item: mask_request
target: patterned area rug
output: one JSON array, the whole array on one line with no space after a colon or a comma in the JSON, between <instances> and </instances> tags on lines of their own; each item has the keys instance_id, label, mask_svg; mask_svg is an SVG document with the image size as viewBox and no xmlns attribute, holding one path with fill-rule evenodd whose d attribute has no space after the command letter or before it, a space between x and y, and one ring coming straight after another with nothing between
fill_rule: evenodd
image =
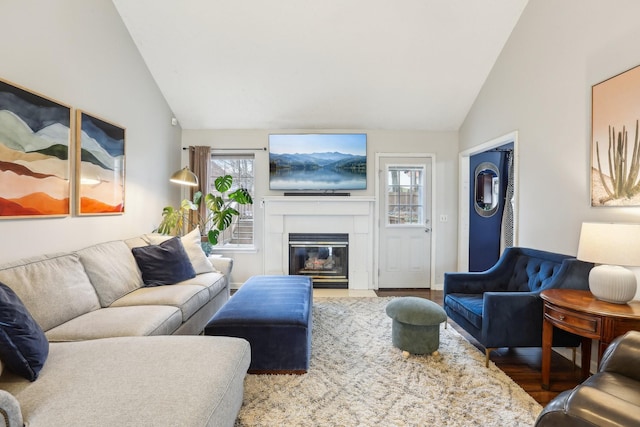
<instances>
[{"instance_id":1,"label":"patterned area rug","mask_svg":"<svg viewBox=\"0 0 640 427\"><path fill-rule=\"evenodd\" d=\"M393 298L324 298L314 300L312 355L309 372L304 375L248 375L245 381L244 403L235 426L461 426L532 426L542 407L491 362L488 370L484 365L484 355L451 327L445 328L441 325L439 354L435 356L410 356L407 360L391 342L391 319L386 316L385 306Z\"/></svg>"}]
</instances>

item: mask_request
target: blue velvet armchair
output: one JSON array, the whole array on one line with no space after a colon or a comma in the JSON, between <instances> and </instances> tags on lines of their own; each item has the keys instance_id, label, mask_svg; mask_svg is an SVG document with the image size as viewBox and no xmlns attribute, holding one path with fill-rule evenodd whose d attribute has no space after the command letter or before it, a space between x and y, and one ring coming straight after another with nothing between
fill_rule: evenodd
<instances>
[{"instance_id":1,"label":"blue velvet armchair","mask_svg":"<svg viewBox=\"0 0 640 427\"><path fill-rule=\"evenodd\" d=\"M541 347L542 337L543 304L539 294L542 290L554 288L579 289L588 289L588 276L593 264L580 261L570 256L528 248L512 247L505 250L496 264L486 272L464 273L445 273L444 282L444 308L449 317L478 341L485 349L486 366L488 366L490 352L495 349L505 347ZM556 331L553 337L553 346L576 347L582 342L579 337L564 331Z\"/></svg>"}]
</instances>

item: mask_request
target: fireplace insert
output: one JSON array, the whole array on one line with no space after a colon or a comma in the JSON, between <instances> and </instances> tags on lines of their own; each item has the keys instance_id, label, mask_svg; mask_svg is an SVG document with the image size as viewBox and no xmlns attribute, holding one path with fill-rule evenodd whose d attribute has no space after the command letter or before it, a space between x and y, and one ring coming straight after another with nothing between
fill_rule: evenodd
<instances>
[{"instance_id":1,"label":"fireplace insert","mask_svg":"<svg viewBox=\"0 0 640 427\"><path fill-rule=\"evenodd\" d=\"M348 288L348 233L290 233L289 238L289 274L311 276L315 288Z\"/></svg>"}]
</instances>

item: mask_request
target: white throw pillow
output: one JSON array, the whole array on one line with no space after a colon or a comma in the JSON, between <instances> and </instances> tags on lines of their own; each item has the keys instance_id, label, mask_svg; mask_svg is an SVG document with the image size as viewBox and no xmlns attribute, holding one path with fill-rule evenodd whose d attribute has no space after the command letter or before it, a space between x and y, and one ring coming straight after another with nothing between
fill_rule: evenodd
<instances>
[{"instance_id":1,"label":"white throw pillow","mask_svg":"<svg viewBox=\"0 0 640 427\"><path fill-rule=\"evenodd\" d=\"M181 237L181 241L196 273L199 274L218 271L213 266L202 249L201 242L201 236L198 226L194 230ZM171 236L156 234L146 234L149 244L156 245L168 240Z\"/></svg>"}]
</instances>

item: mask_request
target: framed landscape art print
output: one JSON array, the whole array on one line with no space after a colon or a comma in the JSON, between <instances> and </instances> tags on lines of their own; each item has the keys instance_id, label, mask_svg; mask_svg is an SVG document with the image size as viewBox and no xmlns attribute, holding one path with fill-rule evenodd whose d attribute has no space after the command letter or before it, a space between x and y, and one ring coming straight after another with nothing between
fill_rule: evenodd
<instances>
[{"instance_id":1,"label":"framed landscape art print","mask_svg":"<svg viewBox=\"0 0 640 427\"><path fill-rule=\"evenodd\" d=\"M119 214L124 213L125 174L125 129L119 126L101 119L78 109L76 113L76 209L78 215L96 215Z\"/></svg>"},{"instance_id":2,"label":"framed landscape art print","mask_svg":"<svg viewBox=\"0 0 640 427\"><path fill-rule=\"evenodd\" d=\"M640 206L640 136L639 132L640 108L640 65L592 86L592 129L591 206Z\"/></svg>"},{"instance_id":3,"label":"framed landscape art print","mask_svg":"<svg viewBox=\"0 0 640 427\"><path fill-rule=\"evenodd\" d=\"M0 79L0 218L65 216L70 214L70 139L71 108L55 101Z\"/></svg>"}]
</instances>

